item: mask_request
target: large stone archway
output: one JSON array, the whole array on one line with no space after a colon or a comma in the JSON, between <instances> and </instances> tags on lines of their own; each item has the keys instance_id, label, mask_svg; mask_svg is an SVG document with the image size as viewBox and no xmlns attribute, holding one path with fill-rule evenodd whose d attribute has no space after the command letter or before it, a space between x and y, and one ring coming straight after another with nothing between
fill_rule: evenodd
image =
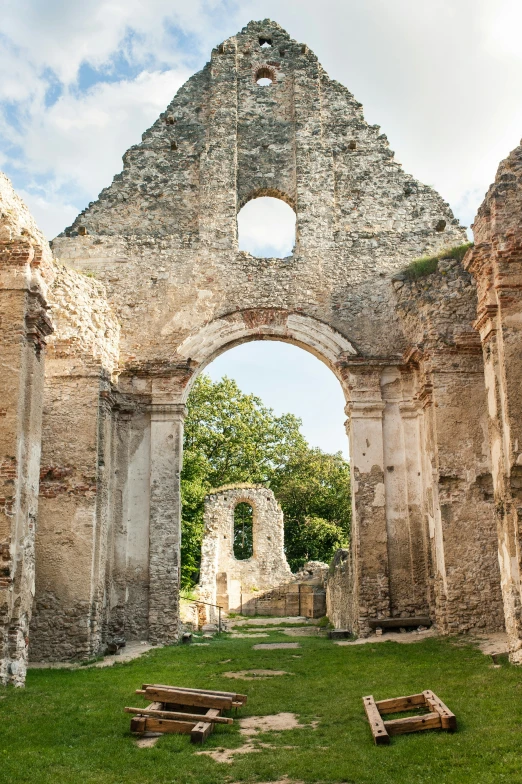
<instances>
[{"instance_id":1,"label":"large stone archway","mask_svg":"<svg viewBox=\"0 0 522 784\"><path fill-rule=\"evenodd\" d=\"M125 153L123 170L52 244L55 261L47 298L55 327L46 352L36 562L36 595L31 631L32 656L53 659L96 654L110 634L172 643L178 635L180 493L185 402L193 379L217 354L245 341L271 339L291 342L318 356L337 376L346 396L353 479L353 542L338 616L363 635L371 619L429 614L443 632L503 627L483 357L475 328L477 289L460 262L446 258L427 277L416 280L403 271L415 259L465 242L466 234L441 196L402 170L379 127L365 123L361 105L345 87L329 79L313 52L270 20L254 22L213 50L209 64L188 80L139 143ZM296 212L296 247L287 259L257 258L237 249L237 212L248 200L261 195L277 196ZM269 68L273 85L260 88L255 76ZM512 575L509 587L511 607L520 591ZM474 272L481 266L485 252L468 264ZM15 270L15 255L5 256Z\"/></svg>"}]
</instances>

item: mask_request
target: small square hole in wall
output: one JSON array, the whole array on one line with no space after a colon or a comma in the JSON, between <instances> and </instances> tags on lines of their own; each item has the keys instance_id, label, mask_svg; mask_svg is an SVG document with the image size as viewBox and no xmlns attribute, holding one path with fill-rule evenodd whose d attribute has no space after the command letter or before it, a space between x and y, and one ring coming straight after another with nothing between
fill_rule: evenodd
<instances>
[{"instance_id":1,"label":"small square hole in wall","mask_svg":"<svg viewBox=\"0 0 522 784\"><path fill-rule=\"evenodd\" d=\"M271 48L272 46L272 39L270 38L260 37L259 39L259 43L260 47L265 49L267 48Z\"/></svg>"}]
</instances>

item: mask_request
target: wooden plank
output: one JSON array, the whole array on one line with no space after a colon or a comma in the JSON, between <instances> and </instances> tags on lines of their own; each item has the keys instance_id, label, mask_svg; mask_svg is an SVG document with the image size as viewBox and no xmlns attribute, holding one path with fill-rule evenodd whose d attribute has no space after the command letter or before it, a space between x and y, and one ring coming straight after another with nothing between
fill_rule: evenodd
<instances>
[{"instance_id":1,"label":"wooden plank","mask_svg":"<svg viewBox=\"0 0 522 784\"><path fill-rule=\"evenodd\" d=\"M146 731L146 716L137 716L131 719L131 732L142 734ZM160 702L153 702L146 707L150 710L160 710L164 705Z\"/></svg>"},{"instance_id":2,"label":"wooden plank","mask_svg":"<svg viewBox=\"0 0 522 784\"><path fill-rule=\"evenodd\" d=\"M141 734L145 732L146 721L145 717L138 716L131 719L130 731L133 733Z\"/></svg>"},{"instance_id":3,"label":"wooden plank","mask_svg":"<svg viewBox=\"0 0 522 784\"><path fill-rule=\"evenodd\" d=\"M153 717L146 717L145 726L145 731L148 732L167 733L180 734L190 734L195 725L195 722L189 721L189 722L161 719Z\"/></svg>"},{"instance_id":4,"label":"wooden plank","mask_svg":"<svg viewBox=\"0 0 522 784\"><path fill-rule=\"evenodd\" d=\"M167 689L155 687L147 687L144 691L146 697L158 701L194 707L211 708L215 708L221 710L230 710L233 706L233 701L232 697L225 697L209 694L194 693L180 689Z\"/></svg>"},{"instance_id":5,"label":"wooden plank","mask_svg":"<svg viewBox=\"0 0 522 784\"><path fill-rule=\"evenodd\" d=\"M363 702L374 740L376 745L389 744L389 736L384 723L375 703L373 696L369 696L363 697Z\"/></svg>"},{"instance_id":6,"label":"wooden plank","mask_svg":"<svg viewBox=\"0 0 522 784\"><path fill-rule=\"evenodd\" d=\"M387 721L384 721L384 726L387 732L391 736L431 729L441 729L441 719L438 713L434 712L430 712L421 716L417 716L409 717Z\"/></svg>"},{"instance_id":7,"label":"wooden plank","mask_svg":"<svg viewBox=\"0 0 522 784\"><path fill-rule=\"evenodd\" d=\"M455 714L430 690L427 690L422 693L425 695L427 705L433 712L437 712L440 716L442 729L453 731L457 729L457 722Z\"/></svg>"},{"instance_id":8,"label":"wooden plank","mask_svg":"<svg viewBox=\"0 0 522 784\"><path fill-rule=\"evenodd\" d=\"M176 689L180 689L186 692L215 695L216 696L222 696L231 698L235 701L246 703L247 701L247 695L239 694L235 693L205 689L197 689L161 684L143 684L141 689L145 690L149 688Z\"/></svg>"},{"instance_id":9,"label":"wooden plank","mask_svg":"<svg viewBox=\"0 0 522 784\"><path fill-rule=\"evenodd\" d=\"M207 721L202 721L196 725L195 725L191 733L191 743L203 743L205 739L209 736L213 730L215 725L211 722ZM217 715L218 711L215 709L210 709L206 715L207 719Z\"/></svg>"},{"instance_id":10,"label":"wooden plank","mask_svg":"<svg viewBox=\"0 0 522 784\"><path fill-rule=\"evenodd\" d=\"M214 724L210 723L201 722L193 726L191 733L191 743L203 743L207 737L211 734Z\"/></svg>"},{"instance_id":11,"label":"wooden plank","mask_svg":"<svg viewBox=\"0 0 522 784\"><path fill-rule=\"evenodd\" d=\"M124 707L125 712L133 714L156 717L156 718L173 719L183 721L183 720L197 722L201 721L202 714L194 714L186 712L176 712L146 708ZM226 724L233 724L234 719L217 715L207 719L215 723Z\"/></svg>"},{"instance_id":12,"label":"wooden plank","mask_svg":"<svg viewBox=\"0 0 522 784\"><path fill-rule=\"evenodd\" d=\"M376 701L375 703L378 710L381 714L389 714L409 710L416 707L421 706L426 704L425 692L408 696Z\"/></svg>"}]
</instances>

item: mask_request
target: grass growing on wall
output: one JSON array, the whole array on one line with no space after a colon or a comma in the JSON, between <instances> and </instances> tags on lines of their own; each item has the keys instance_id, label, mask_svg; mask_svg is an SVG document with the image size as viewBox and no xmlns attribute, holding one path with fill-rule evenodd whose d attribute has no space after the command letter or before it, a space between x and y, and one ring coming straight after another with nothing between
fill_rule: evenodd
<instances>
[{"instance_id":1,"label":"grass growing on wall","mask_svg":"<svg viewBox=\"0 0 522 784\"><path fill-rule=\"evenodd\" d=\"M522 782L521 750L522 734L522 669L507 664L498 669L491 668L491 659L460 640L458 647L446 639L430 639L408 645L389 642L341 647L326 639L300 637L300 650L252 650L253 639L228 639L224 634L206 647L179 646L156 650L131 663L100 669L29 671L26 689L0 689L0 781L12 784L227 784L278 781L287 776L291 782L371 784L494 784ZM202 748L190 744L188 736L163 736L154 748L138 749L129 731L130 716L123 713L123 706L146 704L133 690L147 681L248 693L248 702L241 716L295 712L303 723L318 720L318 727L265 733L253 739L269 745L254 753L237 755L231 765L196 755ZM389 747L374 747L360 697L370 694L379 699L418 692L429 687L457 714L459 730L454 734L433 731L394 737ZM240 747L244 742L237 724L218 727L203 749ZM223 672L250 668L281 669L292 675L247 682L223 678ZM291 639L279 631L261 641Z\"/></svg>"},{"instance_id":2,"label":"grass growing on wall","mask_svg":"<svg viewBox=\"0 0 522 784\"><path fill-rule=\"evenodd\" d=\"M449 249L445 249L433 256L422 257L411 262L402 272L408 280L415 280L433 273L437 271L439 260L446 259L454 259L460 261L463 259L468 249L474 245L470 242Z\"/></svg>"}]
</instances>

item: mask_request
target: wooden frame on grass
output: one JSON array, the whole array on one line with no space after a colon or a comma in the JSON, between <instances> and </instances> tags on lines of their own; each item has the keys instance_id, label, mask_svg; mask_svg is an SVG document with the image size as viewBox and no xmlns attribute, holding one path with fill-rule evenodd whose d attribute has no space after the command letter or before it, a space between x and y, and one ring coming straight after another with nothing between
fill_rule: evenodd
<instances>
[{"instance_id":1,"label":"wooden frame on grass","mask_svg":"<svg viewBox=\"0 0 522 784\"><path fill-rule=\"evenodd\" d=\"M363 698L363 702L374 740L376 745L389 744L390 736L421 731L429 729L440 729L453 732L457 728L456 717L438 697L431 690L426 690L421 693L408 696L377 701L370 695ZM403 712L425 706L429 712L414 716L391 720L383 720L382 715Z\"/></svg>"},{"instance_id":2,"label":"wooden frame on grass","mask_svg":"<svg viewBox=\"0 0 522 784\"><path fill-rule=\"evenodd\" d=\"M131 732L141 735L147 732L164 733L190 734L192 743L202 743L214 729L215 724L233 724L233 719L221 715L221 711L242 707L247 701L246 695L226 692L193 689L155 684L144 684L142 689L136 691L136 693L153 700L146 708L125 707L125 711L135 715L131 720Z\"/></svg>"}]
</instances>

